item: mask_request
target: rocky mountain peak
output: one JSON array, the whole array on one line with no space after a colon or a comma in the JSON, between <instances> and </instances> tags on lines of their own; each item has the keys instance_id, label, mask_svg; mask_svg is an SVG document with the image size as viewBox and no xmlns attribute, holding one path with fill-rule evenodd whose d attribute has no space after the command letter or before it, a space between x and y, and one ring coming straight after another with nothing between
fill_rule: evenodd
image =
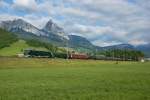
<instances>
[{"instance_id":1,"label":"rocky mountain peak","mask_svg":"<svg viewBox=\"0 0 150 100\"><path fill-rule=\"evenodd\" d=\"M60 36L64 38L68 38L68 37L63 28L60 27L50 19L46 24L43 29L44 31L50 33L50 34L54 34Z\"/></svg>"},{"instance_id":2,"label":"rocky mountain peak","mask_svg":"<svg viewBox=\"0 0 150 100\"><path fill-rule=\"evenodd\" d=\"M1 26L6 29L10 31L11 30L14 28L21 28L22 29L27 27L31 27L31 25L23 20L21 19L16 19L12 21L8 20L9 21L2 21Z\"/></svg>"},{"instance_id":3,"label":"rocky mountain peak","mask_svg":"<svg viewBox=\"0 0 150 100\"><path fill-rule=\"evenodd\" d=\"M43 35L41 36L48 36L48 35L41 31L37 28L31 24L21 19L17 19L10 21L11 20L6 21L2 21L0 27L7 30L12 32L16 32L16 33L20 31L25 31L23 32L31 33L35 35L39 36Z\"/></svg>"},{"instance_id":4,"label":"rocky mountain peak","mask_svg":"<svg viewBox=\"0 0 150 100\"><path fill-rule=\"evenodd\" d=\"M63 28L60 27L55 23L51 20L49 20L46 24L44 28L45 31L53 33L59 33L63 32L64 34L64 32Z\"/></svg>"}]
</instances>

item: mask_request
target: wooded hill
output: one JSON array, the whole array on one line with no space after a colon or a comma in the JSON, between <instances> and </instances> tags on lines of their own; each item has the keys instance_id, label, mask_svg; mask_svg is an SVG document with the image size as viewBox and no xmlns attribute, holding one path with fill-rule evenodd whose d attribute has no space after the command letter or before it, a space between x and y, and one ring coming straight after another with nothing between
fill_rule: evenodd
<instances>
[{"instance_id":1,"label":"wooded hill","mask_svg":"<svg viewBox=\"0 0 150 100\"><path fill-rule=\"evenodd\" d=\"M0 30L0 49L6 47L11 46L9 45L15 42L19 40L18 39L16 35L12 34L9 32L5 30L1 29Z\"/></svg>"}]
</instances>

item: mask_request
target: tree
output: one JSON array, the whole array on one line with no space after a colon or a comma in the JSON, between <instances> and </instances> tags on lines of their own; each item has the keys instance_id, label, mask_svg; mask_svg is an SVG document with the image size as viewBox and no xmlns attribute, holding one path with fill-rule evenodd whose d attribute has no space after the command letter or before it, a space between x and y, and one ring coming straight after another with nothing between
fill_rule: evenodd
<instances>
[{"instance_id":1,"label":"tree","mask_svg":"<svg viewBox=\"0 0 150 100\"><path fill-rule=\"evenodd\" d=\"M122 60L128 61L129 60L137 61L140 59L138 58L143 58L144 56L144 54L140 51L134 50L122 49L124 50L120 49L110 49L112 50L101 51L96 54L101 54L106 56L107 57L113 57L113 59L118 58Z\"/></svg>"}]
</instances>

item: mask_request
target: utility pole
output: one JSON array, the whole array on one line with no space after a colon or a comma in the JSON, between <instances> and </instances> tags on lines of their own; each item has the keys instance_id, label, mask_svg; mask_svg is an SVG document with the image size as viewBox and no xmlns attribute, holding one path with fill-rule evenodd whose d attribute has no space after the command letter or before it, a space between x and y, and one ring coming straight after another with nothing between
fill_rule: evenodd
<instances>
[{"instance_id":1,"label":"utility pole","mask_svg":"<svg viewBox=\"0 0 150 100\"><path fill-rule=\"evenodd\" d=\"M126 61L126 49L125 47L124 54L124 61Z\"/></svg>"},{"instance_id":2,"label":"utility pole","mask_svg":"<svg viewBox=\"0 0 150 100\"><path fill-rule=\"evenodd\" d=\"M113 52L113 62L114 60L114 50L115 50L114 48L112 54Z\"/></svg>"},{"instance_id":3,"label":"utility pole","mask_svg":"<svg viewBox=\"0 0 150 100\"><path fill-rule=\"evenodd\" d=\"M69 59L69 46L68 45L69 45L67 41L67 60Z\"/></svg>"},{"instance_id":4,"label":"utility pole","mask_svg":"<svg viewBox=\"0 0 150 100\"><path fill-rule=\"evenodd\" d=\"M69 40L70 40L68 36L65 37L66 41L66 50L67 58L66 58L68 61L69 57Z\"/></svg>"}]
</instances>

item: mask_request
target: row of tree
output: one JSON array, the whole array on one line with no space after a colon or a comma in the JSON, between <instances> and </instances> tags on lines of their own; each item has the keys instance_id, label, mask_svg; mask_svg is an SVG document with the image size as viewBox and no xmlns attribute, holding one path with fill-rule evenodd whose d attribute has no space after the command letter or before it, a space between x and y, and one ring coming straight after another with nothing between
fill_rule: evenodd
<instances>
[{"instance_id":1,"label":"row of tree","mask_svg":"<svg viewBox=\"0 0 150 100\"><path fill-rule=\"evenodd\" d=\"M125 50L117 49L110 49L112 50L101 51L96 53L96 55L103 55L107 57L118 58L122 60L137 60L135 61L139 60L139 59L144 57L144 55L141 51L133 50L123 49Z\"/></svg>"},{"instance_id":2,"label":"row of tree","mask_svg":"<svg viewBox=\"0 0 150 100\"><path fill-rule=\"evenodd\" d=\"M36 47L41 47L45 48L50 51L54 53L57 52L58 48L58 47L53 45L50 43L43 42L36 40L26 40L26 43L31 46Z\"/></svg>"},{"instance_id":3,"label":"row of tree","mask_svg":"<svg viewBox=\"0 0 150 100\"><path fill-rule=\"evenodd\" d=\"M36 47L41 47L45 48L50 52L53 54L55 54L59 52L64 53L68 52L65 50L67 49L62 48L58 48L58 47L53 45L53 44L39 41L37 40L26 40L26 43L31 46Z\"/></svg>"}]
</instances>

